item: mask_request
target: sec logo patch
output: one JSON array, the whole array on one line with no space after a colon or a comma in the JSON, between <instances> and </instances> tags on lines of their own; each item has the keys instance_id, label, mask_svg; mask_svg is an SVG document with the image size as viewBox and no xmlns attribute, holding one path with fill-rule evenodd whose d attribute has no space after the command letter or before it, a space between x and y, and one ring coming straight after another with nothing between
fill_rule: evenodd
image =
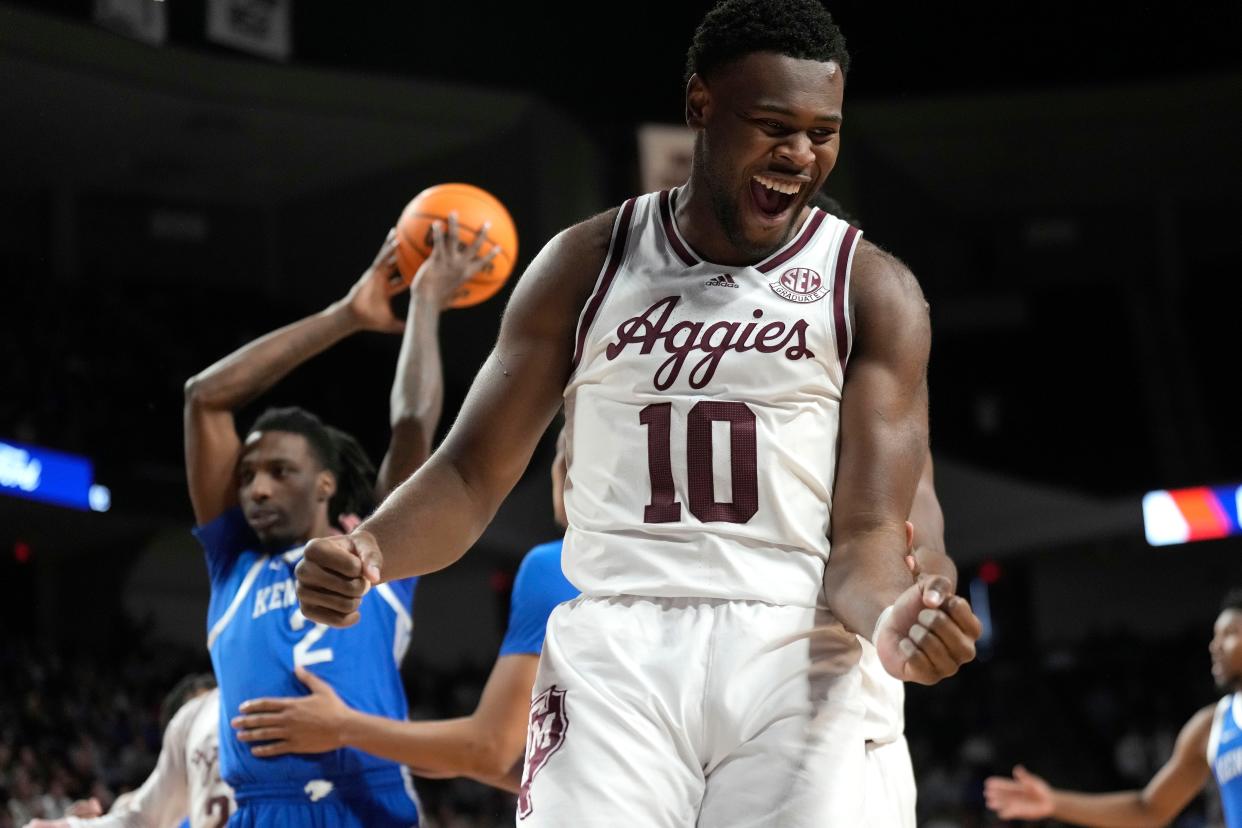
<instances>
[{"instance_id":1,"label":"sec logo patch","mask_svg":"<svg viewBox=\"0 0 1242 828\"><path fill-rule=\"evenodd\" d=\"M789 301L802 304L814 302L819 300L829 293L830 287L817 272L808 268L792 268L783 272L777 280L769 283L769 287L778 295Z\"/></svg>"}]
</instances>

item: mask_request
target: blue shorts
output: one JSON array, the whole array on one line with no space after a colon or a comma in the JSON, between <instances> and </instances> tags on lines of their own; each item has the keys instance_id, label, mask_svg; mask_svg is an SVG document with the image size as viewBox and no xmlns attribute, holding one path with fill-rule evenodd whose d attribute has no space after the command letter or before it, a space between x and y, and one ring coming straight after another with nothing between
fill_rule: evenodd
<instances>
[{"instance_id":1,"label":"blue shorts","mask_svg":"<svg viewBox=\"0 0 1242 828\"><path fill-rule=\"evenodd\" d=\"M410 828L419 824L417 799L407 773L403 771L398 775L388 771L381 775L373 774L346 780L313 780L299 789L288 785L260 786L246 785L235 791L237 810L228 821L229 828L373 828Z\"/></svg>"}]
</instances>

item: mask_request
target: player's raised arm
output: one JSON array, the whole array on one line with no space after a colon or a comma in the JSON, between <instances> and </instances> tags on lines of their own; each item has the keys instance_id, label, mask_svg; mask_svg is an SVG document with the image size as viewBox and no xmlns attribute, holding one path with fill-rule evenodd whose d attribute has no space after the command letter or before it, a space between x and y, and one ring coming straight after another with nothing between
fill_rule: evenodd
<instances>
[{"instance_id":1,"label":"player's raised arm","mask_svg":"<svg viewBox=\"0 0 1242 828\"><path fill-rule=\"evenodd\" d=\"M927 307L915 278L903 264L874 246L863 241L855 259L852 278L856 338L842 394L840 451L832 510L832 549L824 581L828 604L848 628L872 639L887 670L899 678L932 684L972 659L979 626L964 599L953 596L947 578L928 578L913 587L910 573L902 564L905 545L905 522L910 513L928 444L926 371L930 346L930 325ZM890 605L883 624L876 624Z\"/></svg>"},{"instance_id":2,"label":"player's raised arm","mask_svg":"<svg viewBox=\"0 0 1242 828\"><path fill-rule=\"evenodd\" d=\"M1040 777L1019 766L1014 769L1014 778L991 777L985 781L986 805L1003 819L1034 820L1049 818L1077 825L1099 826L1103 828L1155 828L1166 825L1202 790L1211 772L1206 756L1215 705L1210 705L1193 716L1179 734L1172 756L1142 790L1097 794L1076 792L1052 788Z\"/></svg>"},{"instance_id":3,"label":"player's raised arm","mask_svg":"<svg viewBox=\"0 0 1242 828\"><path fill-rule=\"evenodd\" d=\"M196 522L201 525L210 522L236 503L237 488L234 476L241 447L233 413L279 381L299 365L349 335L362 330L400 333L404 325L393 316L389 300L405 286L390 279L394 258L394 235L391 231L373 261L347 295L320 312L272 332L230 354L185 382L184 402L185 453L188 485Z\"/></svg>"},{"instance_id":4,"label":"player's raised arm","mask_svg":"<svg viewBox=\"0 0 1242 828\"><path fill-rule=\"evenodd\" d=\"M480 370L451 431L429 460L394 492L376 512L350 535L312 541L297 569L298 593L303 614L316 621L340 627L355 623L364 579L374 582L434 572L456 561L478 538L524 470L539 439L558 410L569 374L577 318L601 269L607 250L616 213L615 209L562 232L545 246L523 275L504 314L497 343Z\"/></svg>"},{"instance_id":5,"label":"player's raised arm","mask_svg":"<svg viewBox=\"0 0 1242 828\"><path fill-rule=\"evenodd\" d=\"M390 397L390 442L378 472L376 487L377 500L381 500L422 465L430 454L433 437L441 416L443 399L443 372L438 331L439 317L457 289L486 266L502 249L495 245L485 257L478 254L487 240L488 225L484 224L470 246L460 245L456 213L450 213L446 227L439 223L433 224L433 250L413 279L405 328ZM389 262L390 274L395 270L395 262Z\"/></svg>"}]
</instances>

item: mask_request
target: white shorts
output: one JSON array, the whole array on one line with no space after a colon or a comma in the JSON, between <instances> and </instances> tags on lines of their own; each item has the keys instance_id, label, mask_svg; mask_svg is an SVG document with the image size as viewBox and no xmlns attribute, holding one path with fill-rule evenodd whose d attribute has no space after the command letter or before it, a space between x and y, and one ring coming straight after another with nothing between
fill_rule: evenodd
<instances>
[{"instance_id":1,"label":"white shorts","mask_svg":"<svg viewBox=\"0 0 1242 828\"><path fill-rule=\"evenodd\" d=\"M743 828L747 826L862 825L865 756L856 639L834 623L811 641L805 633L829 620L814 609L715 599L620 598L579 598L558 607L550 618L533 696L522 790L518 802L518 826L642 826L646 828ZM813 647L823 646L837 657L811 669Z\"/></svg>"},{"instance_id":2,"label":"white shorts","mask_svg":"<svg viewBox=\"0 0 1242 828\"><path fill-rule=\"evenodd\" d=\"M866 828L916 828L916 785L907 742L903 735L895 741L884 744L867 743L866 758Z\"/></svg>"}]
</instances>

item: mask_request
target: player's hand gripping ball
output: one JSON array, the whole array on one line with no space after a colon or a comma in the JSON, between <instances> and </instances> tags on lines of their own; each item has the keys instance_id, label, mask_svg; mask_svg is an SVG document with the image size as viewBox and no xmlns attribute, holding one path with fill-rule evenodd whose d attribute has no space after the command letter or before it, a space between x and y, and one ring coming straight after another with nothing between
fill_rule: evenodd
<instances>
[{"instance_id":1,"label":"player's hand gripping ball","mask_svg":"<svg viewBox=\"0 0 1242 828\"><path fill-rule=\"evenodd\" d=\"M419 268L430 254L434 243L434 225L438 222L446 226L450 212L457 215L459 245L470 246L483 225L489 225L485 243L477 253L484 258L495 248L500 249L483 268L457 289L447 306L454 308L468 307L485 301L501 289L512 272L518 252L518 238L512 218L504 205L487 191L469 184L450 183L433 186L419 193L404 209L397 223L397 262L399 271L407 284L412 281Z\"/></svg>"}]
</instances>

